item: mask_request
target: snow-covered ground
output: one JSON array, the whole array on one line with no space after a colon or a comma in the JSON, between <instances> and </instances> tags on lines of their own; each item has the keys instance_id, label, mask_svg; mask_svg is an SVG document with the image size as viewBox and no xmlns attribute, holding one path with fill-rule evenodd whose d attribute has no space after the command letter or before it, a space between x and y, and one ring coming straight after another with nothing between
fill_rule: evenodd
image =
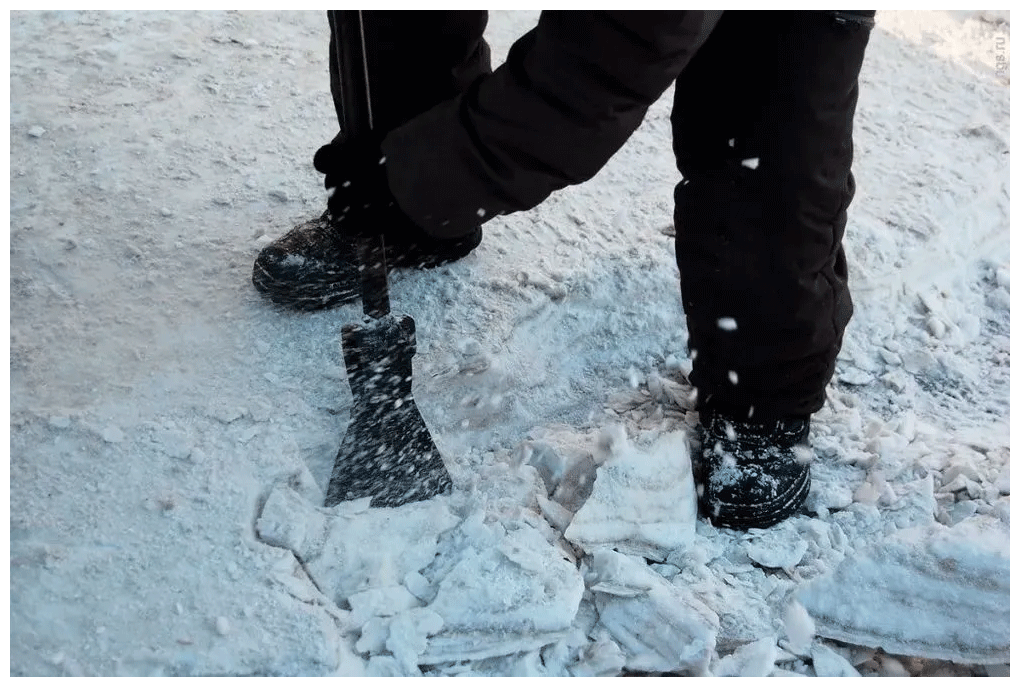
<instances>
[{"instance_id":1,"label":"snow-covered ground","mask_svg":"<svg viewBox=\"0 0 1020 687\"><path fill-rule=\"evenodd\" d=\"M846 239L856 306L828 403L812 425L817 453L810 511L770 530L736 534L695 519L684 431L691 428L686 338L671 240L671 192L677 178L669 146L668 92L626 146L593 181L556 195L537 210L490 221L482 247L459 264L428 273L401 273L391 279L392 306L416 319L415 397L456 482L453 496L391 510L356 503L319 507L351 402L339 345L340 327L361 317L358 305L310 315L270 308L249 285L252 259L266 243L324 208L324 194L310 154L336 132L325 59L328 33L323 13L18 13L10 16L10 662L12 675L148 675L355 674L607 675L643 673L738 675L1009 675L1009 13L880 12L863 72L856 141L858 188ZM534 12L496 12L488 33L497 60L538 17Z\"/></svg>"}]
</instances>

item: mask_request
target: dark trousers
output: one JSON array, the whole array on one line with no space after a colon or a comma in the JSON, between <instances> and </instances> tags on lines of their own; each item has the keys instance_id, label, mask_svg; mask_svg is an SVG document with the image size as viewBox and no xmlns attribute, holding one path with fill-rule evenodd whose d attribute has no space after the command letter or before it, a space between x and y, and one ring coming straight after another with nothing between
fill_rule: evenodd
<instances>
[{"instance_id":1,"label":"dark trousers","mask_svg":"<svg viewBox=\"0 0 1020 687\"><path fill-rule=\"evenodd\" d=\"M387 132L437 104L461 93L478 77L491 72L490 50L483 37L488 17L487 11L361 11L366 49L371 58L367 59L375 128ZM329 57L332 96L339 121L343 124L339 68L336 48L337 22L357 20L358 11L328 11L331 33Z\"/></svg>"},{"instance_id":2,"label":"dark trousers","mask_svg":"<svg viewBox=\"0 0 1020 687\"><path fill-rule=\"evenodd\" d=\"M696 355L692 380L702 403L731 415L763 420L788 415L806 415L820 409L852 309L842 239L854 190L852 128L858 93L857 81L870 31L859 23L838 20L826 12L727 12L677 80L672 118L674 150L683 179L675 191L676 254L692 355Z\"/></svg>"},{"instance_id":3,"label":"dark trousers","mask_svg":"<svg viewBox=\"0 0 1020 687\"><path fill-rule=\"evenodd\" d=\"M820 408L852 310L842 239L855 184L851 172L853 118L857 100L857 80L869 34L867 24L823 12L726 12L677 80L672 120L674 152L683 178L675 192L676 251L699 406L754 421L809 414ZM377 129L390 130L467 88L476 78L490 71L489 51L482 36L488 16L485 12L378 12L362 12ZM340 114L335 45L330 48L334 101ZM331 12L331 24L342 18Z\"/></svg>"}]
</instances>

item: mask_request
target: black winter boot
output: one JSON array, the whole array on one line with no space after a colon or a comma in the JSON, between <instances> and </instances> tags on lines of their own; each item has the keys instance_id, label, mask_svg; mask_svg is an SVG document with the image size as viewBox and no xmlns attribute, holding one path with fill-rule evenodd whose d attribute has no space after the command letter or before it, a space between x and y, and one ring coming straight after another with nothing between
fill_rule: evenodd
<instances>
[{"instance_id":1,"label":"black winter boot","mask_svg":"<svg viewBox=\"0 0 1020 687\"><path fill-rule=\"evenodd\" d=\"M277 304L295 309L308 311L329 308L353 301L360 297L356 248L353 240L343 236L329 225L326 212L319 218L301 224L263 249L254 263L252 281L256 289ZM478 246L482 238L482 227L465 236L445 240L433 239L416 227L403 227L401 231L385 232L387 263L390 267L428 269L455 261L467 255Z\"/></svg>"},{"instance_id":2,"label":"black winter boot","mask_svg":"<svg viewBox=\"0 0 1020 687\"><path fill-rule=\"evenodd\" d=\"M810 417L799 417L764 423L750 423L703 411L700 431L701 445L700 460L695 460L695 477L701 511L715 526L744 530L751 528L768 528L801 511L810 489L810 462L813 457L808 441Z\"/></svg>"}]
</instances>

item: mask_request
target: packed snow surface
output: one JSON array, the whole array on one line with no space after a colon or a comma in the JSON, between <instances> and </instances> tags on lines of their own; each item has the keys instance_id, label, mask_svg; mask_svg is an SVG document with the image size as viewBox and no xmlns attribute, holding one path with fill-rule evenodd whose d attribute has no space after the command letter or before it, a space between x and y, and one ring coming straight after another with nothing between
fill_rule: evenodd
<instances>
[{"instance_id":1,"label":"packed snow surface","mask_svg":"<svg viewBox=\"0 0 1020 687\"><path fill-rule=\"evenodd\" d=\"M315 314L285 313L262 300L249 284L252 259L269 241L322 211L326 198L310 156L337 132L325 63L328 35L324 13L185 12L181 13L16 12L10 15L10 662L12 675L795 675L1009 675L1009 13L881 12L862 74L855 165L858 186L846 239L856 309L825 407L813 419L813 483L806 513L765 531L723 531L696 517L688 445L697 421L672 242L672 186L678 181L669 144L669 92L655 105L631 140L593 181L560 193L533 211L492 220L480 248L461 262L426 273L396 273L391 280L392 307L417 322L414 395L455 480L453 494L395 509L370 509L363 500L322 508L324 490L352 405L339 343L340 327L361 317L358 304ZM538 19L535 12L496 12L487 32L497 60Z\"/></svg>"}]
</instances>

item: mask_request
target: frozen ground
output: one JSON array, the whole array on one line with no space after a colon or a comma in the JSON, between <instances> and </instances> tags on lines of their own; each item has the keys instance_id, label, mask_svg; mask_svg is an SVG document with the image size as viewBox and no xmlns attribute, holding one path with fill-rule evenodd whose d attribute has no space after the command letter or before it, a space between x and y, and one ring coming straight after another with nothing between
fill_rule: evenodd
<instances>
[{"instance_id":1,"label":"frozen ground","mask_svg":"<svg viewBox=\"0 0 1020 687\"><path fill-rule=\"evenodd\" d=\"M427 274L399 274L390 281L394 309L414 316L419 331L414 394L457 483L453 496L395 510L365 510L361 503L318 508L351 403L338 341L340 326L361 316L357 305L314 315L280 312L259 299L249 282L252 259L268 241L323 209L324 197L310 154L335 133L325 57L327 34L323 13L45 13L11 14L10 117L10 662L12 675L152 675L351 674L612 675L626 673L745 675L1005 675L1009 673L1009 87L1008 13L880 12L864 70L856 138L858 186L847 238L856 308L826 408L815 417L812 511L771 530L733 534L695 520L684 431L692 427L684 327L671 242L671 191L677 179L669 149L668 93L618 156L590 183L558 194L537 210L491 221L482 247L462 263ZM494 13L489 34L497 60L537 14Z\"/></svg>"}]
</instances>

